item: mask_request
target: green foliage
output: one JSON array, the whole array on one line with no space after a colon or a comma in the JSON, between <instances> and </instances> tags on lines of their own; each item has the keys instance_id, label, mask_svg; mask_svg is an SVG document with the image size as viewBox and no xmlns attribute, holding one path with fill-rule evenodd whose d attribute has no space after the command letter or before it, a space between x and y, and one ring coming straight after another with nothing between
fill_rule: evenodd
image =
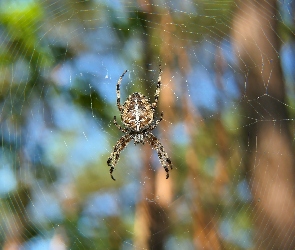
<instances>
[{"instance_id":1,"label":"green foliage","mask_svg":"<svg viewBox=\"0 0 295 250\"><path fill-rule=\"evenodd\" d=\"M7 40L10 43L6 43L6 50L2 49L1 62L3 63L15 60L20 57L25 57L28 62L41 68L51 65L53 61L50 51L48 48L47 44L44 44L42 27L44 18L44 13L41 4L35 1L2 1L0 8L0 24L5 27L5 30L7 34Z\"/></svg>"}]
</instances>

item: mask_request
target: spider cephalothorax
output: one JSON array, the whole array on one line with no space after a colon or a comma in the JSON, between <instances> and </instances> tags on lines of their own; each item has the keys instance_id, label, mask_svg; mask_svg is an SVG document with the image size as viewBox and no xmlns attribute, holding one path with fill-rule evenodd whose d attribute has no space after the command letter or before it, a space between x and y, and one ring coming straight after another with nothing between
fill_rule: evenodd
<instances>
[{"instance_id":1,"label":"spider cephalothorax","mask_svg":"<svg viewBox=\"0 0 295 250\"><path fill-rule=\"evenodd\" d=\"M120 152L127 146L129 142L133 139L135 144L148 142L157 152L159 159L166 172L166 179L170 178L169 177L169 166L172 170L172 163L164 149L162 145L159 141L151 132L159 123L163 117L163 111L161 114L160 118L154 121L154 113L157 106L160 91L161 83L161 75L162 71L160 66L160 69L154 103L150 103L146 97L140 93L136 92L130 95L122 106L120 103L120 86L122 79L127 71L127 70L122 74L117 83L117 106L121 114L121 120L125 127L124 128L119 125L116 120L116 115L114 118L114 123L125 135L121 137L115 146L113 152L107 161L108 166L110 166L110 170L111 178L115 180L112 174L115 166L119 158Z\"/></svg>"}]
</instances>

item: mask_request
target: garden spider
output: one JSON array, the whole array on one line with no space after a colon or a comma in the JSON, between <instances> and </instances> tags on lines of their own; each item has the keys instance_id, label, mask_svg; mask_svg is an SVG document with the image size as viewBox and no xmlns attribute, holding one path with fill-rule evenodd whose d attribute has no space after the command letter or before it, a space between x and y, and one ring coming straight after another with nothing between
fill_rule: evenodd
<instances>
[{"instance_id":1,"label":"garden spider","mask_svg":"<svg viewBox=\"0 0 295 250\"><path fill-rule=\"evenodd\" d=\"M159 73L157 86L155 94L155 99L154 103L150 103L146 97L140 93L136 92L130 95L122 106L120 103L120 86L122 79L127 71L127 70L121 75L117 83L117 106L121 114L121 120L125 127L122 127L117 123L115 115L113 121L117 128L125 134L118 140L110 157L108 158L107 163L110 168L110 174L112 179L115 180L112 174L115 166L117 163L121 152L133 138L135 144L148 142L157 153L160 161L166 172L166 179L169 179L169 168L172 169L172 163L159 140L150 132L156 128L159 123L163 118L163 112L161 112L160 118L154 121L154 115L157 105L160 92L161 82L161 64L159 67Z\"/></svg>"}]
</instances>

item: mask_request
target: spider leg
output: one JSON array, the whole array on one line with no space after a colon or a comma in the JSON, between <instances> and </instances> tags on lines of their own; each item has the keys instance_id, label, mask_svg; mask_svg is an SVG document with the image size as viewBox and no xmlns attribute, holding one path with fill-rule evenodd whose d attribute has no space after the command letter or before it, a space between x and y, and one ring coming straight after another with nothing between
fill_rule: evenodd
<instances>
[{"instance_id":1,"label":"spider leg","mask_svg":"<svg viewBox=\"0 0 295 250\"><path fill-rule=\"evenodd\" d=\"M162 111L159 119L155 120L154 124L153 124L149 126L149 130L152 130L156 128L158 124L162 121L163 117L163 113Z\"/></svg>"},{"instance_id":2,"label":"spider leg","mask_svg":"<svg viewBox=\"0 0 295 250\"><path fill-rule=\"evenodd\" d=\"M120 103L120 86L122 79L127 71L126 69L125 71L120 77L117 83L117 87L116 91L117 95L117 106L120 112L122 109L122 107Z\"/></svg>"},{"instance_id":3,"label":"spider leg","mask_svg":"<svg viewBox=\"0 0 295 250\"><path fill-rule=\"evenodd\" d=\"M116 125L119 130L126 134L127 132L128 134L128 130L127 129L122 127L122 126L117 123L116 116L114 116L114 120L113 121L114 125Z\"/></svg>"},{"instance_id":4,"label":"spider leg","mask_svg":"<svg viewBox=\"0 0 295 250\"><path fill-rule=\"evenodd\" d=\"M117 142L115 146L113 151L107 161L107 163L110 168L110 173L111 177L115 182L115 179L112 174L115 166L117 163L118 162L121 151L126 147L132 138L129 134L122 136Z\"/></svg>"},{"instance_id":5,"label":"spider leg","mask_svg":"<svg viewBox=\"0 0 295 250\"><path fill-rule=\"evenodd\" d=\"M146 136L146 139L148 142L157 153L162 166L163 166L166 172L166 179L170 178L169 177L169 168L168 168L169 166L171 170L172 168L172 163L170 159L164 149L163 146L157 138L150 132L148 132Z\"/></svg>"},{"instance_id":6,"label":"spider leg","mask_svg":"<svg viewBox=\"0 0 295 250\"><path fill-rule=\"evenodd\" d=\"M155 94L155 100L153 104L152 102L152 106L154 110L156 109L159 97L161 84L161 76L162 74L161 65L159 65L159 74L158 79L157 86Z\"/></svg>"}]
</instances>

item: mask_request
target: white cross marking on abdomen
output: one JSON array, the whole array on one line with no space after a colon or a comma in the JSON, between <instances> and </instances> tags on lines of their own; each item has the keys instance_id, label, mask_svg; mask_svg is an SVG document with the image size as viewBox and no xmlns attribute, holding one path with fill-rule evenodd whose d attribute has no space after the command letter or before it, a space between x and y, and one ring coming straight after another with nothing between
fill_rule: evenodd
<instances>
[{"instance_id":1,"label":"white cross marking on abdomen","mask_svg":"<svg viewBox=\"0 0 295 250\"><path fill-rule=\"evenodd\" d=\"M137 99L135 99L135 116L136 130L139 131L140 124L139 117L140 117L139 114L140 114L139 110L139 106L137 102Z\"/></svg>"}]
</instances>

